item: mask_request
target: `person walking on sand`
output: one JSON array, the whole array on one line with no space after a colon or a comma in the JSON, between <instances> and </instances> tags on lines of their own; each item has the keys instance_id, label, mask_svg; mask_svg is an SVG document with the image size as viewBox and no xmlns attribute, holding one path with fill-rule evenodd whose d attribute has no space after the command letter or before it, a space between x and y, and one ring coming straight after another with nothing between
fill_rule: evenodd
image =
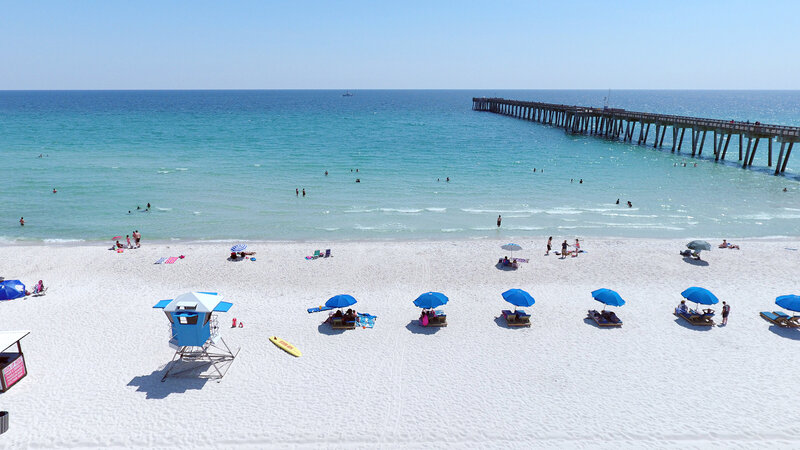
<instances>
[{"instance_id":1,"label":"person walking on sand","mask_svg":"<svg viewBox=\"0 0 800 450\"><path fill-rule=\"evenodd\" d=\"M725 326L727 325L728 318L730 311L730 306L724 301L723 300L722 315L723 319L722 321L722 325Z\"/></svg>"},{"instance_id":2,"label":"person walking on sand","mask_svg":"<svg viewBox=\"0 0 800 450\"><path fill-rule=\"evenodd\" d=\"M502 222L501 215L498 215L497 222L497 227L499 228L501 225L501 220Z\"/></svg>"},{"instance_id":3,"label":"person walking on sand","mask_svg":"<svg viewBox=\"0 0 800 450\"><path fill-rule=\"evenodd\" d=\"M552 240L552 236L551 235L548 239L546 247L546 251L545 256L548 256L550 251L551 251Z\"/></svg>"},{"instance_id":4,"label":"person walking on sand","mask_svg":"<svg viewBox=\"0 0 800 450\"><path fill-rule=\"evenodd\" d=\"M561 253L561 258L559 259L563 259L566 258L568 245L566 240L564 240L561 247L562 248Z\"/></svg>"},{"instance_id":5,"label":"person walking on sand","mask_svg":"<svg viewBox=\"0 0 800 450\"><path fill-rule=\"evenodd\" d=\"M126 235L127 247L128 249L132 249L133 248L131 244L130 236L128 235Z\"/></svg>"},{"instance_id":6,"label":"person walking on sand","mask_svg":"<svg viewBox=\"0 0 800 450\"><path fill-rule=\"evenodd\" d=\"M133 235L135 241L136 247L136 248L140 248L140 246L141 234L137 231L139 230L134 230Z\"/></svg>"}]
</instances>

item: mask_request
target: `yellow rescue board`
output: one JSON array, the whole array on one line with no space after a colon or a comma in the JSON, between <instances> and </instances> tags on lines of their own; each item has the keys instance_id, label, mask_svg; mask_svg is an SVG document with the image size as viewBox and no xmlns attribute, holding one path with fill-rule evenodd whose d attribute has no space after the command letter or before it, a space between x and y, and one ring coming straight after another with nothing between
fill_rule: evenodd
<instances>
[{"instance_id":1,"label":"yellow rescue board","mask_svg":"<svg viewBox=\"0 0 800 450\"><path fill-rule=\"evenodd\" d=\"M302 354L296 347L282 339L274 336L270 338L271 342L288 353L296 357L300 357Z\"/></svg>"}]
</instances>

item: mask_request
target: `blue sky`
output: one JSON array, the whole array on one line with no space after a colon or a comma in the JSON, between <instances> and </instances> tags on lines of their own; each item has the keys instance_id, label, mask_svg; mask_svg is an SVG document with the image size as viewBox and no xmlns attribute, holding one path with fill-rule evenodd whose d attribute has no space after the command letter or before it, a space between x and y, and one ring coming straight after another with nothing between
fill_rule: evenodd
<instances>
[{"instance_id":1,"label":"blue sky","mask_svg":"<svg viewBox=\"0 0 800 450\"><path fill-rule=\"evenodd\" d=\"M778 1L588 1L394 1L134 1L0 1L0 89L443 89L548 89L552 88L673 89L800 89L800 2Z\"/></svg>"}]
</instances>

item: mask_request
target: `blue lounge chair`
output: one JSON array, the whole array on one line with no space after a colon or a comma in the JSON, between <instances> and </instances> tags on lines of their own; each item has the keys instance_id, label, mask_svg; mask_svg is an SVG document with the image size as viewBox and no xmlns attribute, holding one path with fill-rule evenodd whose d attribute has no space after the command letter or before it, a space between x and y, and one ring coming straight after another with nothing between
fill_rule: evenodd
<instances>
[{"instance_id":1,"label":"blue lounge chair","mask_svg":"<svg viewBox=\"0 0 800 450\"><path fill-rule=\"evenodd\" d=\"M517 310L513 312L509 310L503 310L502 314L506 320L508 327L530 327L530 315L522 310Z\"/></svg>"},{"instance_id":2,"label":"blue lounge chair","mask_svg":"<svg viewBox=\"0 0 800 450\"><path fill-rule=\"evenodd\" d=\"M712 313L702 313L692 310L686 311L688 312L679 313L676 307L674 313L675 315L685 320L689 323L694 326L714 326L715 324L712 318L714 314Z\"/></svg>"},{"instance_id":3,"label":"blue lounge chair","mask_svg":"<svg viewBox=\"0 0 800 450\"><path fill-rule=\"evenodd\" d=\"M604 311L603 312L599 312L595 310L588 310L588 317L596 322L598 326L605 327L614 327L622 325L622 321L618 319L616 315L612 312L608 312Z\"/></svg>"},{"instance_id":4,"label":"blue lounge chair","mask_svg":"<svg viewBox=\"0 0 800 450\"><path fill-rule=\"evenodd\" d=\"M781 327L792 328L796 328L800 327L800 322L798 322L797 317L792 317L787 314L780 311L768 312L770 311L763 311L759 314L766 320Z\"/></svg>"}]
</instances>

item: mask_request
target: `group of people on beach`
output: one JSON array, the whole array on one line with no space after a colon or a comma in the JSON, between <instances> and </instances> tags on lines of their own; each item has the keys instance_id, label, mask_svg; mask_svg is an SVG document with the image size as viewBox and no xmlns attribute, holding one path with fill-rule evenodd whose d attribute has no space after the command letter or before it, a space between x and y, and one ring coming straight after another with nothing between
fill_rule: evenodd
<instances>
[{"instance_id":1,"label":"group of people on beach","mask_svg":"<svg viewBox=\"0 0 800 450\"><path fill-rule=\"evenodd\" d=\"M690 309L686 304L686 300L682 300L679 304L675 309L676 314L680 315L683 314L699 314L699 312ZM730 305L728 305L726 301L722 301L722 326L726 326L730 312ZM713 315L714 311L711 309L706 309L701 312L704 314Z\"/></svg>"},{"instance_id":2,"label":"group of people on beach","mask_svg":"<svg viewBox=\"0 0 800 450\"><path fill-rule=\"evenodd\" d=\"M116 242L114 248L119 249L127 248L128 249L140 248L141 235L138 230L134 230L131 235L127 235L126 234L126 239L127 245L123 244L118 240ZM132 244L131 240L131 236L134 238L134 243Z\"/></svg>"},{"instance_id":3,"label":"group of people on beach","mask_svg":"<svg viewBox=\"0 0 800 450\"><path fill-rule=\"evenodd\" d=\"M573 257L577 257L582 251L580 245L579 239L575 238L575 244L571 247L567 242L567 240L564 240L561 245L561 252L554 252L562 257L559 259L563 259L570 255ZM547 240L545 257L546 255L547 257L552 250L552 241L553 237L551 235ZM573 246L572 250L568 249Z\"/></svg>"}]
</instances>

